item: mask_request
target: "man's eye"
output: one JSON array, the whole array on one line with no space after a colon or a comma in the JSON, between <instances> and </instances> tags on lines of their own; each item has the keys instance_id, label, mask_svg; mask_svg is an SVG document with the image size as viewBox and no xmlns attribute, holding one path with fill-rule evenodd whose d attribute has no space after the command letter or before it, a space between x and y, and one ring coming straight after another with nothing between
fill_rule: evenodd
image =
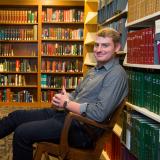
<instances>
[{"instance_id":1,"label":"man's eye","mask_svg":"<svg viewBox=\"0 0 160 160\"><path fill-rule=\"evenodd\" d=\"M103 48L107 48L108 46L108 44L103 44L102 46Z\"/></svg>"},{"instance_id":2,"label":"man's eye","mask_svg":"<svg viewBox=\"0 0 160 160\"><path fill-rule=\"evenodd\" d=\"M94 46L94 47L98 47L100 45L95 43Z\"/></svg>"}]
</instances>

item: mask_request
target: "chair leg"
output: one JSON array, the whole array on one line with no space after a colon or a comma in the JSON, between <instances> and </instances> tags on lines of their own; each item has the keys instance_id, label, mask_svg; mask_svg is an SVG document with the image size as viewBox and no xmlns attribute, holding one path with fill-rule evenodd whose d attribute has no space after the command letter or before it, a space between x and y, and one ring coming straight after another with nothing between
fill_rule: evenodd
<instances>
[{"instance_id":1,"label":"chair leg","mask_svg":"<svg viewBox=\"0 0 160 160\"><path fill-rule=\"evenodd\" d=\"M40 146L42 145L38 145L35 152L33 160L41 160L43 152L43 147Z\"/></svg>"},{"instance_id":2,"label":"chair leg","mask_svg":"<svg viewBox=\"0 0 160 160\"><path fill-rule=\"evenodd\" d=\"M44 152L45 160L50 160L49 156L46 152L45 154Z\"/></svg>"},{"instance_id":3,"label":"chair leg","mask_svg":"<svg viewBox=\"0 0 160 160\"><path fill-rule=\"evenodd\" d=\"M62 160L64 159L60 156L58 156L58 160Z\"/></svg>"}]
</instances>

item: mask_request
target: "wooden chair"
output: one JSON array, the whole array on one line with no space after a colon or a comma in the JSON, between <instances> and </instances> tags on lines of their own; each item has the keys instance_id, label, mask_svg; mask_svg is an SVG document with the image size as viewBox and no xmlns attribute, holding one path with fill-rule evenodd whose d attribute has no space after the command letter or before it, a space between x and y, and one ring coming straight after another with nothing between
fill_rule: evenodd
<instances>
[{"instance_id":1,"label":"wooden chair","mask_svg":"<svg viewBox=\"0 0 160 160\"><path fill-rule=\"evenodd\" d=\"M112 115L112 116L109 121L105 122L105 124L99 123L96 122L80 115L75 114L71 112L68 113L65 120L63 129L61 135L60 144L56 144L47 142L42 142L38 143L34 156L33 160L41 160L42 154L46 155L48 154L58 158L60 160L99 160L105 144L107 142L108 138L111 138L112 130L124 106L125 102L125 100L123 100ZM75 119L83 123L84 123L95 126L96 127L104 129L104 131L103 133L97 140L94 148L88 149L82 149L70 147L68 143L68 133L70 125L73 119Z\"/></svg>"}]
</instances>

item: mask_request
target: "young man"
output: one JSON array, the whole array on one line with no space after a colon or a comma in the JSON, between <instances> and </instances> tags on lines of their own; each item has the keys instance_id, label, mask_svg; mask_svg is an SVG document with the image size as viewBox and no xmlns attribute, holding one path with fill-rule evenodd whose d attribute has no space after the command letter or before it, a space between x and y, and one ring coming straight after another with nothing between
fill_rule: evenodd
<instances>
[{"instance_id":1,"label":"young man","mask_svg":"<svg viewBox=\"0 0 160 160\"><path fill-rule=\"evenodd\" d=\"M116 31L110 28L105 28L97 33L94 48L94 54L97 61L97 66L90 70L84 78L84 79L80 84L75 90L75 91L69 94L66 92L65 88L62 89L62 93L56 94L53 98L52 102L55 108L64 108L75 113L84 115L91 119L96 120L94 121L102 122L107 119L120 103L127 95L128 91L128 87L127 76L124 70L119 63L117 57L116 59L115 53L120 50L120 34ZM14 131L13 144L13 160L32 160L32 153L33 155L32 145L34 142L47 141L59 142L60 135L67 112L59 111L58 109L50 108L45 109L33 110L26 111L22 110L14 111L7 116L0 120L0 138L4 137ZM74 120L71 127L69 137L69 141L71 145L78 147L89 147L92 143L93 140L83 127L84 126L75 121ZM97 135L101 133L101 130L95 128L94 131Z\"/></svg>"}]
</instances>

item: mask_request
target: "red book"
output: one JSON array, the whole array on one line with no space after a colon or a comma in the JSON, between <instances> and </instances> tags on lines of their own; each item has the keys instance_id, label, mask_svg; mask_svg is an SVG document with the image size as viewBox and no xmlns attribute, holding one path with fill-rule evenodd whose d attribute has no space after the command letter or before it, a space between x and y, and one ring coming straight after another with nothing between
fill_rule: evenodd
<instances>
[{"instance_id":1,"label":"red book","mask_svg":"<svg viewBox=\"0 0 160 160\"><path fill-rule=\"evenodd\" d=\"M20 70L20 60L16 60L16 72L19 72Z\"/></svg>"},{"instance_id":2,"label":"red book","mask_svg":"<svg viewBox=\"0 0 160 160\"><path fill-rule=\"evenodd\" d=\"M158 52L158 61L160 65L160 41L157 42Z\"/></svg>"},{"instance_id":3,"label":"red book","mask_svg":"<svg viewBox=\"0 0 160 160\"><path fill-rule=\"evenodd\" d=\"M52 63L52 72L55 72L56 70L56 62L54 60Z\"/></svg>"},{"instance_id":4,"label":"red book","mask_svg":"<svg viewBox=\"0 0 160 160\"><path fill-rule=\"evenodd\" d=\"M51 61L47 60L47 72L50 72L51 71L50 67L51 69Z\"/></svg>"},{"instance_id":5,"label":"red book","mask_svg":"<svg viewBox=\"0 0 160 160\"><path fill-rule=\"evenodd\" d=\"M54 91L50 91L50 94L49 101L52 102L52 98L54 97Z\"/></svg>"},{"instance_id":6,"label":"red book","mask_svg":"<svg viewBox=\"0 0 160 160\"><path fill-rule=\"evenodd\" d=\"M52 8L47 8L47 22L51 22L52 20L52 15L53 13Z\"/></svg>"},{"instance_id":7,"label":"red book","mask_svg":"<svg viewBox=\"0 0 160 160\"><path fill-rule=\"evenodd\" d=\"M11 101L11 95L10 97L11 92L10 88L7 88L6 91L6 101L9 102Z\"/></svg>"}]
</instances>

